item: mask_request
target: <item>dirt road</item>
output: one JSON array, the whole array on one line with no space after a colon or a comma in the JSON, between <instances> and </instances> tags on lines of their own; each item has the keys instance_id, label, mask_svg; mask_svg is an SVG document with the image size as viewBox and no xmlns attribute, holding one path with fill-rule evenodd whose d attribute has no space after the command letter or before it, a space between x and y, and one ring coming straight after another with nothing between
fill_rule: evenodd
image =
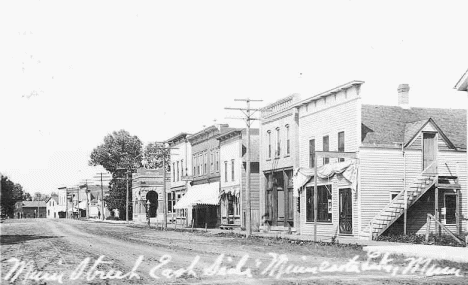
<instances>
[{"instance_id":1,"label":"dirt road","mask_svg":"<svg viewBox=\"0 0 468 285\"><path fill-rule=\"evenodd\" d=\"M259 238L247 239L234 236L216 236L211 234L155 230L136 226L72 220L26 219L24 220L8 220L1 224L1 273L2 283L6 281L16 284L166 284L360 284L424 284L431 283L454 284L466 284L468 277L468 265L464 264L431 262L435 269L449 266L444 272L435 272L449 274L444 276L428 276L430 265L423 269L424 264L409 261L402 258L376 256L370 260L360 247L311 246Z\"/></svg>"}]
</instances>

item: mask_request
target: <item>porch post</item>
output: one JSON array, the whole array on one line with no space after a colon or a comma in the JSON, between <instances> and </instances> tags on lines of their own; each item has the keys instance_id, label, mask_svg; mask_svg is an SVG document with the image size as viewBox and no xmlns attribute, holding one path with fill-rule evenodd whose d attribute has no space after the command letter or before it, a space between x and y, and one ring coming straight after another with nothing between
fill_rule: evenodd
<instances>
[{"instance_id":1,"label":"porch post","mask_svg":"<svg viewBox=\"0 0 468 285\"><path fill-rule=\"evenodd\" d=\"M456 192L456 202L455 215L456 219L457 233L459 235L461 234L460 219L461 210L460 207L460 189L457 189Z\"/></svg>"},{"instance_id":2,"label":"porch post","mask_svg":"<svg viewBox=\"0 0 468 285\"><path fill-rule=\"evenodd\" d=\"M439 221L439 191L438 187L435 187L435 215L434 215L437 221ZM435 224L435 229L437 236L440 232L440 227L436 222Z\"/></svg>"}]
</instances>

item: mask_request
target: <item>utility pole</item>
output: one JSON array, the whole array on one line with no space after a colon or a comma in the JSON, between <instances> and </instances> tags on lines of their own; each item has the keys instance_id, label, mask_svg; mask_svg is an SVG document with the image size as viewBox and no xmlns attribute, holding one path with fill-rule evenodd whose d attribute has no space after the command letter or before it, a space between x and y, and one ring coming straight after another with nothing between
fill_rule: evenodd
<instances>
[{"instance_id":1,"label":"utility pole","mask_svg":"<svg viewBox=\"0 0 468 285\"><path fill-rule=\"evenodd\" d=\"M69 203L68 198L68 187L65 187L65 203L66 215L66 219L70 218L68 216L68 201Z\"/></svg>"},{"instance_id":2,"label":"utility pole","mask_svg":"<svg viewBox=\"0 0 468 285\"><path fill-rule=\"evenodd\" d=\"M166 162L165 164L166 155L165 151L168 150L174 149L178 149L179 148L167 147L165 146L167 142L156 142L158 145L159 143L158 148L162 150L162 157L163 163L162 161L163 175L163 189L162 193L163 197L163 229L167 231L167 204L166 183ZM160 144L161 145L163 146L161 148Z\"/></svg>"},{"instance_id":3,"label":"utility pole","mask_svg":"<svg viewBox=\"0 0 468 285\"><path fill-rule=\"evenodd\" d=\"M251 176L250 161L250 156L251 152L250 147L250 128L252 120L259 120L251 116L260 109L250 109L250 102L261 102L264 100L257 100L246 98L248 99L234 99L234 101L243 101L247 103L247 108L231 108L227 107L224 109L231 110L239 110L243 112L246 117L241 119L245 120L247 127L246 133L247 137L247 141L246 164L246 174L247 178L246 185L246 237L250 237L252 232L251 213L251 209L250 180Z\"/></svg>"},{"instance_id":4,"label":"utility pole","mask_svg":"<svg viewBox=\"0 0 468 285\"><path fill-rule=\"evenodd\" d=\"M128 213L129 207L129 192L128 181L128 177L129 171L127 171L126 174L126 223L130 222L129 221L129 217Z\"/></svg>"},{"instance_id":5,"label":"utility pole","mask_svg":"<svg viewBox=\"0 0 468 285\"><path fill-rule=\"evenodd\" d=\"M87 205L86 214L86 218L89 219L89 192L88 187L87 180L85 180L86 186L86 197Z\"/></svg>"},{"instance_id":6,"label":"utility pole","mask_svg":"<svg viewBox=\"0 0 468 285\"><path fill-rule=\"evenodd\" d=\"M101 214L102 220L105 220L104 213L104 200L103 183L102 172L98 173L100 174L101 190Z\"/></svg>"}]
</instances>

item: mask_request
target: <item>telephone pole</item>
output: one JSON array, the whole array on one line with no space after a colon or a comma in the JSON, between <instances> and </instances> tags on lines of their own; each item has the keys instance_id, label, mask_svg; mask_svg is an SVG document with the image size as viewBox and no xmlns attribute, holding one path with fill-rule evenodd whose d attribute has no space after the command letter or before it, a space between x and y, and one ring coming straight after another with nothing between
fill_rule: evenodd
<instances>
[{"instance_id":1,"label":"telephone pole","mask_svg":"<svg viewBox=\"0 0 468 285\"><path fill-rule=\"evenodd\" d=\"M247 108L232 108L226 107L225 110L238 110L244 113L245 117L240 119L245 120L247 127L246 131L247 139L246 165L246 174L247 178L246 185L246 237L250 237L252 232L251 214L251 210L250 179L251 178L250 159L251 152L250 147L250 128L252 120L259 120L251 116L260 109L250 109L250 102L261 102L264 100L257 100L246 98L248 99L234 99L234 101L242 101L247 103ZM239 119L238 117L234 119Z\"/></svg>"},{"instance_id":2,"label":"telephone pole","mask_svg":"<svg viewBox=\"0 0 468 285\"><path fill-rule=\"evenodd\" d=\"M102 220L105 220L104 213L104 198L103 183L103 179L102 175L106 173L99 172L101 173L97 173L100 174L101 190L101 214Z\"/></svg>"},{"instance_id":3,"label":"telephone pole","mask_svg":"<svg viewBox=\"0 0 468 285\"><path fill-rule=\"evenodd\" d=\"M157 145L158 143L158 149L162 149L162 155L163 181L163 189L162 193L163 197L163 229L167 231L167 204L166 183L166 161L165 163L166 157L166 150L177 149L179 148L167 147L166 146L166 142L156 142Z\"/></svg>"}]
</instances>

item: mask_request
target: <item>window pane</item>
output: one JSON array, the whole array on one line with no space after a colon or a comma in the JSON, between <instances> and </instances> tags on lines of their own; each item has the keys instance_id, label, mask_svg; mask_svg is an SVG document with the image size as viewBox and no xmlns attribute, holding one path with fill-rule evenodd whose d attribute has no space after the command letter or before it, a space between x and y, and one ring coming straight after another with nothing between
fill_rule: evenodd
<instances>
[{"instance_id":1,"label":"window pane","mask_svg":"<svg viewBox=\"0 0 468 285\"><path fill-rule=\"evenodd\" d=\"M323 139L323 151L329 151L329 136L324 136ZM328 164L329 163L329 159L330 158L326 157L323 159L324 163L324 164Z\"/></svg>"},{"instance_id":2,"label":"window pane","mask_svg":"<svg viewBox=\"0 0 468 285\"><path fill-rule=\"evenodd\" d=\"M311 139L309 142L309 165L311 168L315 167L315 139Z\"/></svg>"},{"instance_id":3,"label":"window pane","mask_svg":"<svg viewBox=\"0 0 468 285\"><path fill-rule=\"evenodd\" d=\"M339 132L338 135L338 150L339 152L343 152L345 151L344 136L344 132ZM340 158L339 161L344 161L344 158Z\"/></svg>"}]
</instances>

